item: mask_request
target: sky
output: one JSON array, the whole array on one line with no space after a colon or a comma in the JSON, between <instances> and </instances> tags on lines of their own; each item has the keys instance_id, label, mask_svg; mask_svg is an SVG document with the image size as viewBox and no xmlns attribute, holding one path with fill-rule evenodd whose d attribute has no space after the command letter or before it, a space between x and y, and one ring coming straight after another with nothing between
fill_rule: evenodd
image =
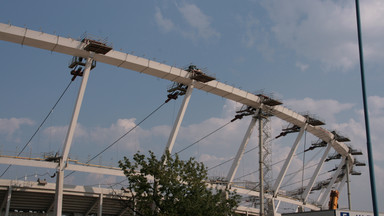
<instances>
[{"instance_id":1,"label":"sky","mask_svg":"<svg viewBox=\"0 0 384 216\"><path fill-rule=\"evenodd\" d=\"M357 159L367 162L365 130L362 101L355 8L354 1L310 0L290 0L194 1L190 0L138 1L35 1L3 0L0 9L0 22L60 36L80 39L84 34L106 40L117 50L181 68L194 64L220 81L253 93L262 93L271 95L296 112L313 114L326 123L325 128L336 131L352 140L350 144L365 154ZM35 48L0 41L1 76L0 83L0 151L2 155L17 155L40 125L70 81L69 56ZM90 75L75 137L70 154L71 159L85 162L104 149L137 124L165 101L171 82L135 72L99 63ZM378 202L382 204L384 199L384 151L383 145L384 112L383 69L384 63L384 2L377 0L363 0L360 4L365 66L365 71ZM116 166L117 162L125 156L130 157L139 150L144 153L151 149L159 156L163 151L182 99L168 103L120 141L92 162L108 166ZM231 120L242 105L195 89L192 95L190 103L174 148L176 152L193 143ZM61 151L80 83L80 78L76 78L58 105L22 154L27 157L41 157ZM211 167L226 161L234 156L250 121L249 117L234 122L188 149L180 153L181 158L193 157ZM363 175L351 177L352 209L372 210L368 166L356 168ZM283 138L273 139L289 124L272 116L270 123L272 150L272 164L285 158L297 135L293 134ZM53 181L50 177L55 171L13 166L2 178L35 180L40 176ZM110 185L121 180L115 177L90 174L75 174L65 179L66 183L89 185ZM316 164L324 149L319 149L305 154L295 156L290 172L303 168L303 159L306 167ZM245 155L236 177L256 171L257 150ZM307 133L299 148L300 153L318 139ZM231 163L210 170L211 176L225 176ZM310 177L310 169L303 174L294 175L293 182ZM257 146L257 132L254 132L247 150ZM282 164L273 165L271 179L276 178ZM341 207L347 207L345 189L339 203ZM256 181L258 173L254 173L240 180ZM301 186L285 180L286 190ZM334 168L341 160L327 163L325 170ZM327 178L331 174L325 174L320 178ZM7 167L2 164L1 173ZM383 204L380 211L384 212Z\"/></svg>"}]
</instances>

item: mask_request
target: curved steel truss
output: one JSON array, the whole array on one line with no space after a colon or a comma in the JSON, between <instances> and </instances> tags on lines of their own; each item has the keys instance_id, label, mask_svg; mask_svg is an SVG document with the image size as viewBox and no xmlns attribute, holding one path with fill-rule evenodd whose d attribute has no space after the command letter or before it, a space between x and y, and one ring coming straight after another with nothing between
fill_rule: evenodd
<instances>
[{"instance_id":1,"label":"curved steel truss","mask_svg":"<svg viewBox=\"0 0 384 216\"><path fill-rule=\"evenodd\" d=\"M198 89L245 105L251 110L253 109L281 119L293 126L283 133L298 132L297 137L271 190L267 191L262 195L272 204L272 211L268 208L271 214L277 213L280 201L314 210L318 210L324 207L330 191L336 183L340 189L344 184L346 175L341 175L344 165L348 162L350 172L355 163L355 159L350 149L338 135L321 127L322 123L311 117L294 112L280 103L264 95L257 95L223 83L203 75L198 71L190 72L194 68L185 70L140 57L110 49L105 44L101 47L97 44L92 44L87 40L79 41L15 26L0 23L0 40L21 44L81 58L87 59L87 63L83 65L89 71L95 61L143 73L180 84L185 87L184 98L180 111L171 133L166 150L171 151L190 98L194 89ZM281 192L281 184L286 176L297 147L305 131L310 133L319 138L319 146L326 148L312 175L308 184L293 194L298 195L294 197ZM60 160L51 162L18 158L0 157L0 163L27 166L31 166L55 169L62 171L67 170L86 172L120 176L124 176L121 170L80 165L69 163L68 158L72 136L69 134ZM231 190L235 190L240 194L255 197L260 197L259 191L236 186L232 182L250 135L256 123L256 119L254 116L226 179L226 184L211 183L211 187L227 187L231 184ZM317 179L329 152L333 148L342 159L331 179L315 184ZM317 202L310 204L307 199L310 193L318 188L322 189ZM239 206L239 212L259 214L259 210L252 207ZM83 77L84 92L86 83L87 72L85 69L84 74L77 73ZM63 190L63 186L56 185L56 190ZM81 97L80 104L75 110L81 107ZM76 125L76 120L71 127ZM58 184L62 184L59 179ZM103 51L98 52L99 48Z\"/></svg>"}]
</instances>

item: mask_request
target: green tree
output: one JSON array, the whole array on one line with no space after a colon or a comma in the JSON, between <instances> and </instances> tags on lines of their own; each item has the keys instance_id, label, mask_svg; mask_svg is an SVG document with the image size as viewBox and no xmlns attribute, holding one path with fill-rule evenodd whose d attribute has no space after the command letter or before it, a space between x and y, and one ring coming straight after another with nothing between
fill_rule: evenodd
<instances>
[{"instance_id":1,"label":"green tree","mask_svg":"<svg viewBox=\"0 0 384 216\"><path fill-rule=\"evenodd\" d=\"M168 153L164 154L160 160L156 158L153 152L149 152L148 158L139 152L134 155L132 163L126 156L122 161L118 162L128 179L128 186L126 188L130 195L126 199L126 204L136 215L149 216L175 216L179 215L192 216L206 215L217 216L221 216L234 215L234 210L239 204L240 196L226 189L213 188L207 187L208 176L207 169L203 163L198 163L192 158L186 161L181 160L178 155L172 156Z\"/></svg>"}]
</instances>

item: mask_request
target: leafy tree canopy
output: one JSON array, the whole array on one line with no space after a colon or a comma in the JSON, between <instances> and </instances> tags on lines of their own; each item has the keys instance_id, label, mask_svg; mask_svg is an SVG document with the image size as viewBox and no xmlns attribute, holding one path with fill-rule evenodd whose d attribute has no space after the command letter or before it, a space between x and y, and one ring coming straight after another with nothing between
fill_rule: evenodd
<instances>
[{"instance_id":1,"label":"leafy tree canopy","mask_svg":"<svg viewBox=\"0 0 384 216\"><path fill-rule=\"evenodd\" d=\"M205 215L218 216L234 215L233 211L239 203L239 195L226 189L211 188L207 187L207 182L208 178L207 169L203 163L198 163L192 158L186 161L181 160L178 155L172 156L168 152L162 156L160 160L156 158L153 152L149 152L148 158L139 152L134 155L132 162L125 156L123 160L119 161L119 165L123 170L128 179L128 184L127 189L130 194L126 203L128 207L138 215L153 216L174 216L178 215L193 216Z\"/></svg>"}]
</instances>

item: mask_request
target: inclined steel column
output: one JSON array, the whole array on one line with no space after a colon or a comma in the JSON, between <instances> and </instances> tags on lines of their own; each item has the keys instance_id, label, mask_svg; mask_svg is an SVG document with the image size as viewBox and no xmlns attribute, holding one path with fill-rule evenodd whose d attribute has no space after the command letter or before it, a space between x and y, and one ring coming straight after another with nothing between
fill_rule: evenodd
<instances>
[{"instance_id":1,"label":"inclined steel column","mask_svg":"<svg viewBox=\"0 0 384 216\"><path fill-rule=\"evenodd\" d=\"M180 127L182 121L190 99L194 86L194 80L191 81L193 82L189 85L185 95L176 120L175 122L172 130L166 147L165 152L168 151L171 153Z\"/></svg>"},{"instance_id":2,"label":"inclined steel column","mask_svg":"<svg viewBox=\"0 0 384 216\"><path fill-rule=\"evenodd\" d=\"M349 176L350 172L349 168L350 169L348 157L346 157L346 178L347 188L348 204L348 209L351 210L351 199L350 194L351 196L350 189L350 181Z\"/></svg>"},{"instance_id":3,"label":"inclined steel column","mask_svg":"<svg viewBox=\"0 0 384 216\"><path fill-rule=\"evenodd\" d=\"M280 200L277 200L277 203L274 211L274 215L276 215L276 214L281 202ZM274 200L273 201L274 203Z\"/></svg>"},{"instance_id":4,"label":"inclined steel column","mask_svg":"<svg viewBox=\"0 0 384 216\"><path fill-rule=\"evenodd\" d=\"M273 197L276 197L279 189L284 178L295 153L297 149L299 143L306 129L308 124L307 123L302 127L301 127L300 131L294 143L288 156L287 157L283 166L276 181L275 182L273 189Z\"/></svg>"},{"instance_id":5,"label":"inclined steel column","mask_svg":"<svg viewBox=\"0 0 384 216\"><path fill-rule=\"evenodd\" d=\"M63 194L63 189L64 175L64 171L59 168L56 173L56 190L55 197L54 214L57 216L61 216L62 212Z\"/></svg>"},{"instance_id":6,"label":"inclined steel column","mask_svg":"<svg viewBox=\"0 0 384 216\"><path fill-rule=\"evenodd\" d=\"M103 201L103 194L102 192L99 196L99 205L98 212L98 216L102 216Z\"/></svg>"},{"instance_id":7,"label":"inclined steel column","mask_svg":"<svg viewBox=\"0 0 384 216\"><path fill-rule=\"evenodd\" d=\"M327 199L330 192L334 183L335 183L339 175L342 170L343 165L344 167L345 161L345 157L343 157L343 158L339 165L330 182L327 188L322 195L320 202L319 202L323 209L325 208L326 200Z\"/></svg>"},{"instance_id":8,"label":"inclined steel column","mask_svg":"<svg viewBox=\"0 0 384 216\"><path fill-rule=\"evenodd\" d=\"M344 176L342 180L342 182L341 180L338 186L337 189L340 193L342 191L346 182L346 176Z\"/></svg>"},{"instance_id":9,"label":"inclined steel column","mask_svg":"<svg viewBox=\"0 0 384 216\"><path fill-rule=\"evenodd\" d=\"M227 178L228 184L231 184L239 166L240 162L242 158L247 145L249 141L250 137L252 133L257 120L258 119L254 116L253 116L246 133L240 146L237 152L236 156L228 173Z\"/></svg>"},{"instance_id":10,"label":"inclined steel column","mask_svg":"<svg viewBox=\"0 0 384 216\"><path fill-rule=\"evenodd\" d=\"M12 191L12 186L9 186L7 196L7 202L5 212L5 216L9 216L10 205L11 201Z\"/></svg>"},{"instance_id":11,"label":"inclined steel column","mask_svg":"<svg viewBox=\"0 0 384 216\"><path fill-rule=\"evenodd\" d=\"M314 185L315 181L317 178L322 167L331 148L331 144L328 144L326 149L322 156L322 157L319 162L314 173L311 178L309 183L308 184L302 196L303 203L306 203L308 197Z\"/></svg>"},{"instance_id":12,"label":"inclined steel column","mask_svg":"<svg viewBox=\"0 0 384 216\"><path fill-rule=\"evenodd\" d=\"M60 163L57 172L56 194L55 195L55 209L54 211L56 216L61 216L62 212L63 191L64 177L64 170L66 166L67 162L68 156L72 142L76 127L78 118L86 87L93 60L93 57L87 58L85 67L83 72L83 76L81 85L79 89L77 100L75 105L71 121L69 126L64 144L63 151L62 155L60 159Z\"/></svg>"}]
</instances>

